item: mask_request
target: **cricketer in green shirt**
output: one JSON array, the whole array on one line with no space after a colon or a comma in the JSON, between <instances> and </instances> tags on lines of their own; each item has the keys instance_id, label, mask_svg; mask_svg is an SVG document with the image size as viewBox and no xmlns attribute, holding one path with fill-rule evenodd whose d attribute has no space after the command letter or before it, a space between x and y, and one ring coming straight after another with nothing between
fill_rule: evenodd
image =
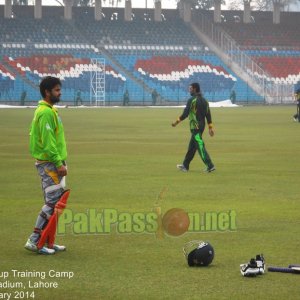
<instances>
[{"instance_id":1,"label":"cricketer in green shirt","mask_svg":"<svg viewBox=\"0 0 300 300\"><path fill-rule=\"evenodd\" d=\"M39 86L41 95L43 100L39 101L37 109L35 111L33 120L31 124L30 133L30 151L32 155L36 160L35 165L41 180L44 202L41 210L38 215L32 232L26 242L25 249L39 254L50 255L60 251L65 251L66 247L62 245L54 244L55 238L55 228L54 223L49 221L52 217L57 204L62 198L67 190L65 188L66 184L65 177L68 173L65 160L67 156L63 125L56 109L53 105L60 101L62 84L59 78L48 76L42 79ZM48 242L46 247L46 241Z\"/></svg>"},{"instance_id":2,"label":"cricketer in green shirt","mask_svg":"<svg viewBox=\"0 0 300 300\"><path fill-rule=\"evenodd\" d=\"M32 156L36 159L40 161L46 161L54 163L57 168L63 165L63 161L65 161L67 157L67 152L63 125L56 108L52 106L42 99L39 103L34 115L30 130L30 152Z\"/></svg>"},{"instance_id":3,"label":"cricketer in green shirt","mask_svg":"<svg viewBox=\"0 0 300 300\"><path fill-rule=\"evenodd\" d=\"M186 155L182 164L178 165L177 164L177 168L186 173L189 169L190 164L197 150L203 162L206 166L206 172L211 172L215 170L215 167L205 147L202 137L205 127L205 118L208 124L210 137L214 135L211 113L209 108L209 104L206 100L202 95L200 91L200 85L197 83L192 83L189 88L191 97L188 100L185 108L183 112L176 121L172 123L173 127L177 126L180 122L189 117L190 125L191 137Z\"/></svg>"},{"instance_id":4,"label":"cricketer in green shirt","mask_svg":"<svg viewBox=\"0 0 300 300\"><path fill-rule=\"evenodd\" d=\"M207 101L203 98L201 94L195 94L188 100L185 108L181 116L179 117L180 121L182 121L186 118L188 117L190 122L190 129L191 131L195 130L199 130L201 133L204 131L205 125L205 117L207 120L208 126L212 128L212 120L209 105Z\"/></svg>"}]
</instances>

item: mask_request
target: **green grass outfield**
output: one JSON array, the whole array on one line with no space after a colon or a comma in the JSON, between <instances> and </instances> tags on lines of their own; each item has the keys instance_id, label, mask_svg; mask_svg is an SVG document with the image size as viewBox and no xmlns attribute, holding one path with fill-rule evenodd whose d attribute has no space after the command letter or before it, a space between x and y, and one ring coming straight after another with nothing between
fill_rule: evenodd
<instances>
[{"instance_id":1,"label":"green grass outfield","mask_svg":"<svg viewBox=\"0 0 300 300\"><path fill-rule=\"evenodd\" d=\"M300 144L300 124L291 120L296 107L262 107L220 108L211 109L217 135L211 139L205 131L204 138L208 150L217 168L216 172L208 174L202 172L204 166L197 154L188 173L181 173L176 168L176 163L181 163L189 140L188 120L173 129L170 125L181 112L181 108L141 108L61 109L60 113L64 123L68 145L69 174L67 180L71 193L68 206L75 213L85 213L89 209L115 209L122 213L151 212L160 192L166 188L160 203L163 212L178 207L190 212L225 212L231 210L236 212L236 230L187 233L178 237L166 236L160 240L152 233L72 234L70 226L66 234L58 237L58 242L68 246L67 252L48 257L25 251L23 247L42 205L42 195L38 176L28 150L28 128L33 115L33 109L0 109L0 225L1 231L0 282L22 282L25 288L20 288L24 292L35 292L35 299L262 299L298 299L300 291L300 276L289 274L271 273L255 278L242 278L238 266L260 252L264 253L268 265L285 266L291 263L300 263L300 217L300 166L299 162ZM182 245L193 239L208 240L215 248L215 259L209 268L188 268L182 253ZM48 278L40 281L57 282L58 288L29 289L27 281L38 282L39 278L12 278L12 269L23 271L54 271L74 272L74 278ZM18 288L7 289L1 288L0 293L15 292ZM7 279L3 278L3 272L10 272Z\"/></svg>"}]
</instances>

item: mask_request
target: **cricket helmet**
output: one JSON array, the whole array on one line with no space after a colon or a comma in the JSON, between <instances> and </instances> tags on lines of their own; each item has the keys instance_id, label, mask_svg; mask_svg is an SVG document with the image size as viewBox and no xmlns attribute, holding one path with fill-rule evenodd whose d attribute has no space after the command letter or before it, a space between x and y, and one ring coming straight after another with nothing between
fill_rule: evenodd
<instances>
[{"instance_id":1,"label":"cricket helmet","mask_svg":"<svg viewBox=\"0 0 300 300\"><path fill-rule=\"evenodd\" d=\"M185 244L183 248L184 255L187 260L187 262L190 267L193 266L208 266L213 261L214 257L214 250L211 244L204 241L194 240Z\"/></svg>"}]
</instances>

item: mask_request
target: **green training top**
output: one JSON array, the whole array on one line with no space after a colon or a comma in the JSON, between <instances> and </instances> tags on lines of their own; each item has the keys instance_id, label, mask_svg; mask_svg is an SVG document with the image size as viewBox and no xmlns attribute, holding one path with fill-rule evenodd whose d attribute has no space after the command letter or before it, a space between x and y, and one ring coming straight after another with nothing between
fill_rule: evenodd
<instances>
[{"instance_id":1,"label":"green training top","mask_svg":"<svg viewBox=\"0 0 300 300\"><path fill-rule=\"evenodd\" d=\"M179 118L182 122L185 118L189 117L190 123L190 129L193 130L198 130L203 131L205 127L205 118L207 121L208 125L212 125L212 119L210 111L209 104L205 98L199 93L192 95L192 96L187 102L186 106L182 114Z\"/></svg>"},{"instance_id":2,"label":"green training top","mask_svg":"<svg viewBox=\"0 0 300 300\"><path fill-rule=\"evenodd\" d=\"M53 163L58 167L62 166L64 160L67 158L66 142L65 141L63 124L58 114L57 109L49 104L45 100L40 100L37 108L35 111L33 120L31 124L30 133L30 152L33 157L38 160L45 161L49 161Z\"/></svg>"}]
</instances>

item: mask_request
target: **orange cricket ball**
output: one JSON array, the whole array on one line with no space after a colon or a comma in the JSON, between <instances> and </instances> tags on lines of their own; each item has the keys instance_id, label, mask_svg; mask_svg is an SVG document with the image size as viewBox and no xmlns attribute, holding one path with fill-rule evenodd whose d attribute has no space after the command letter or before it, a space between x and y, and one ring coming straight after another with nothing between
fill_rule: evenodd
<instances>
[{"instance_id":1,"label":"orange cricket ball","mask_svg":"<svg viewBox=\"0 0 300 300\"><path fill-rule=\"evenodd\" d=\"M188 214L182 209L178 208L174 208L169 210L164 214L162 221L162 224L164 229L167 234L174 236L179 236L183 234L187 231L189 227L190 221Z\"/></svg>"}]
</instances>

